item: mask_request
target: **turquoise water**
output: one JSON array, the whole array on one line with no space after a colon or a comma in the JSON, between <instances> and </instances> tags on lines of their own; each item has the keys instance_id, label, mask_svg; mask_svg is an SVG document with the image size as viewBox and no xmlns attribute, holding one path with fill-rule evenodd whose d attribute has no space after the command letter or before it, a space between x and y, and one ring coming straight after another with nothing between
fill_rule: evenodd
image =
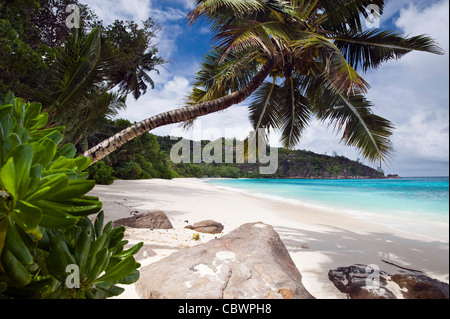
<instances>
[{"instance_id":1,"label":"turquoise water","mask_svg":"<svg viewBox=\"0 0 450 319\"><path fill-rule=\"evenodd\" d=\"M448 241L449 209L449 177L421 177L419 178L385 179L379 180L314 180L292 179L216 179L206 180L207 183L245 190L260 196L270 195L276 196L278 200L297 200L311 205L318 206L352 214L358 217L364 218L400 229L439 239Z\"/></svg>"}]
</instances>

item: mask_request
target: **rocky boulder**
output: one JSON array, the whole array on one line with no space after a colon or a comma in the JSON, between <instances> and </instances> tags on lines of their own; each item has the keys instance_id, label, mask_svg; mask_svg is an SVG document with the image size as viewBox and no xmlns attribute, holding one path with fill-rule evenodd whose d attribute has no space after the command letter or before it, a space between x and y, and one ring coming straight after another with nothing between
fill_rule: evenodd
<instances>
[{"instance_id":1,"label":"rocky boulder","mask_svg":"<svg viewBox=\"0 0 450 319\"><path fill-rule=\"evenodd\" d=\"M378 269L372 265L369 266L358 264L348 267L340 267L334 270L330 270L328 274L329 278L340 291L347 294L349 299L449 299L449 285L427 276L420 272L410 270L398 269L396 274L392 275Z\"/></svg>"},{"instance_id":2,"label":"rocky boulder","mask_svg":"<svg viewBox=\"0 0 450 319\"><path fill-rule=\"evenodd\" d=\"M449 299L449 285L447 284L419 273L409 272L405 272L393 275L391 278L393 282L394 282L401 288L404 299Z\"/></svg>"},{"instance_id":3,"label":"rocky boulder","mask_svg":"<svg viewBox=\"0 0 450 319\"><path fill-rule=\"evenodd\" d=\"M375 273L375 269L365 265L358 264L348 267L340 267L335 270L330 270L328 274L329 278L340 291L347 294L348 298L353 299L396 299L395 295L390 290L386 288L387 282L388 274L382 271Z\"/></svg>"},{"instance_id":4,"label":"rocky boulder","mask_svg":"<svg viewBox=\"0 0 450 319\"><path fill-rule=\"evenodd\" d=\"M205 233L214 234L218 234L222 232L224 228L222 224L212 220L206 220L204 221L198 222L191 226L191 225L186 226L185 228L193 230L198 232Z\"/></svg>"},{"instance_id":5,"label":"rocky boulder","mask_svg":"<svg viewBox=\"0 0 450 319\"><path fill-rule=\"evenodd\" d=\"M172 229L173 227L170 221L164 212L160 211L156 211L152 212L141 213L135 212L133 216L117 220L114 223L114 227L125 226L133 228L163 229Z\"/></svg>"},{"instance_id":6,"label":"rocky boulder","mask_svg":"<svg viewBox=\"0 0 450 319\"><path fill-rule=\"evenodd\" d=\"M136 290L143 299L229 299L300 298L309 299L313 298L302 284L302 277L291 258L285 246L272 226L261 223L253 223L244 225L225 236L191 248L176 252L166 258L142 268L140 278L136 284Z\"/></svg>"}]
</instances>

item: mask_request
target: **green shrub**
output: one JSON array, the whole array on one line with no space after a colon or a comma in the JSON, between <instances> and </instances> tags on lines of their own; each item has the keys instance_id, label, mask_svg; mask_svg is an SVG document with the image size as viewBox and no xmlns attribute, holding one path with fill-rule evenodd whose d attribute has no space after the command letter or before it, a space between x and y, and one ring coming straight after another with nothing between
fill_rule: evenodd
<instances>
[{"instance_id":1,"label":"green shrub","mask_svg":"<svg viewBox=\"0 0 450 319\"><path fill-rule=\"evenodd\" d=\"M89 174L83 171L91 164L90 158L80 157L75 158L76 150L73 144L61 145L63 127L45 129L49 116L45 113L41 113L41 105L36 103L26 103L10 94L5 97L6 104L0 107L0 298L104 298L120 294L124 290L114 285L118 283L130 284L138 279L137 264L133 257L142 244L135 246L124 253L123 228L112 229L111 222L103 228L103 213L98 214L94 227L87 216L99 213L103 207L98 198L85 195L95 186L95 182L87 180ZM80 286L74 287L67 284L68 269L72 267L77 268Z\"/></svg>"},{"instance_id":2,"label":"green shrub","mask_svg":"<svg viewBox=\"0 0 450 319\"><path fill-rule=\"evenodd\" d=\"M151 178L151 176L149 177L149 173L145 172L138 163L134 162L135 161L131 161L129 162L121 163L120 165L115 168L115 171L116 177L125 180L139 180L137 179Z\"/></svg>"},{"instance_id":3,"label":"green shrub","mask_svg":"<svg viewBox=\"0 0 450 319\"><path fill-rule=\"evenodd\" d=\"M96 184L105 185L109 185L113 184L114 180L114 174L115 172L113 168L109 166L103 161L98 161L98 162L88 168L87 171L89 174L89 179L94 180Z\"/></svg>"}]
</instances>

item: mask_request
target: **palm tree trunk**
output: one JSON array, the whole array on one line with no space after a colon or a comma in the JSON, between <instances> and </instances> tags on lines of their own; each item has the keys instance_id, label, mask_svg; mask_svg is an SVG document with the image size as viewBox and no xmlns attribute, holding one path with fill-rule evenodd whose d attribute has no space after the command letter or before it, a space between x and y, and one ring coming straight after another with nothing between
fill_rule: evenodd
<instances>
[{"instance_id":1,"label":"palm tree trunk","mask_svg":"<svg viewBox=\"0 0 450 319\"><path fill-rule=\"evenodd\" d=\"M116 150L131 140L152 130L158 127L182 122L226 109L245 100L263 83L280 59L279 57L274 57L268 61L248 84L243 88L224 97L214 100L187 107L177 109L157 115L142 121L122 131L85 152L84 156L91 158L93 164Z\"/></svg>"}]
</instances>

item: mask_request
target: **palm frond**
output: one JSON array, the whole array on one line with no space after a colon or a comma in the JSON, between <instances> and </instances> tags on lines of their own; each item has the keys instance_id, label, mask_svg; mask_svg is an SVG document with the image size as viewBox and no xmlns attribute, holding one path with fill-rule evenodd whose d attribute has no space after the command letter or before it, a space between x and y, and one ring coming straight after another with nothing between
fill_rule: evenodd
<instances>
[{"instance_id":1,"label":"palm frond","mask_svg":"<svg viewBox=\"0 0 450 319\"><path fill-rule=\"evenodd\" d=\"M369 87L369 85L347 61L345 57L339 49L332 41L322 36L312 33L303 32L303 38L293 41L292 44L294 51L300 56L305 49L312 49L316 52L318 56L315 60L317 62L322 62L324 68L322 76L326 78L329 86L334 90L343 94L349 95L353 95L358 92L366 93ZM309 35L305 38L305 34Z\"/></svg>"},{"instance_id":2,"label":"palm frond","mask_svg":"<svg viewBox=\"0 0 450 319\"><path fill-rule=\"evenodd\" d=\"M365 19L369 16L369 12L365 9L370 5L374 5L378 7L381 15L384 10L386 0L319 0L318 3L317 10L323 11L322 25L325 30L338 30L343 31L347 30L362 31L363 19Z\"/></svg>"},{"instance_id":3,"label":"palm frond","mask_svg":"<svg viewBox=\"0 0 450 319\"><path fill-rule=\"evenodd\" d=\"M99 83L102 75L101 72L96 72L99 67L99 60L101 52L101 40L100 31L97 29L92 30L85 40L83 36L77 28L64 50L59 55L55 66L54 85L54 95L53 102L50 107L50 110L67 108L79 102L80 97L82 99L85 88L94 83Z\"/></svg>"},{"instance_id":4,"label":"palm frond","mask_svg":"<svg viewBox=\"0 0 450 319\"><path fill-rule=\"evenodd\" d=\"M216 30L222 26L228 24L238 18L248 17L250 13L255 13L264 10L264 4L257 0L196 0L196 6L188 15L189 24L192 24L199 19L206 20L213 30Z\"/></svg>"},{"instance_id":5,"label":"palm frond","mask_svg":"<svg viewBox=\"0 0 450 319\"><path fill-rule=\"evenodd\" d=\"M224 96L229 93L242 89L258 71L257 64L255 60L257 56L257 52L246 52L246 54L240 54L230 53L224 61L220 64L220 59L221 51L218 49L214 49L205 57L205 61L201 65L201 70L197 73L195 81L193 85L194 89L189 99L189 104L194 104L213 100Z\"/></svg>"},{"instance_id":6,"label":"palm frond","mask_svg":"<svg viewBox=\"0 0 450 319\"><path fill-rule=\"evenodd\" d=\"M350 97L323 88L315 91L312 89L310 99L314 101L314 114L322 121L328 121L333 124L337 132L344 132L341 141L347 145L356 147L360 152L363 157L375 163L377 160L384 161L389 159L393 151L393 145L389 138L393 135L394 126L391 122L381 117L374 114L371 110L373 106L371 102L361 95L357 95Z\"/></svg>"},{"instance_id":7,"label":"palm frond","mask_svg":"<svg viewBox=\"0 0 450 319\"><path fill-rule=\"evenodd\" d=\"M329 37L341 51L346 59L352 67L356 69L361 67L365 73L368 69L374 69L378 67L384 62L394 59L398 59L412 51L420 51L443 55L444 52L433 39L425 35L421 35L412 37L405 37L396 31L390 30L379 30L377 29L360 32L356 32L349 30L340 33Z\"/></svg>"},{"instance_id":8,"label":"palm frond","mask_svg":"<svg viewBox=\"0 0 450 319\"><path fill-rule=\"evenodd\" d=\"M266 82L254 93L254 97L251 104L249 106L250 115L249 117L254 129L256 130L262 128L269 130L272 128L279 128L281 125L281 115L280 113L281 107L280 103L285 102L282 98L282 88L276 84L276 78L274 78L272 83Z\"/></svg>"},{"instance_id":9,"label":"palm frond","mask_svg":"<svg viewBox=\"0 0 450 319\"><path fill-rule=\"evenodd\" d=\"M281 128L282 132L281 141L284 147L288 148L292 148L296 146L300 140L304 129L307 127L311 117L310 103L300 92L297 78L292 76L286 80L283 89L284 106L281 110L281 122L282 126Z\"/></svg>"}]
</instances>

